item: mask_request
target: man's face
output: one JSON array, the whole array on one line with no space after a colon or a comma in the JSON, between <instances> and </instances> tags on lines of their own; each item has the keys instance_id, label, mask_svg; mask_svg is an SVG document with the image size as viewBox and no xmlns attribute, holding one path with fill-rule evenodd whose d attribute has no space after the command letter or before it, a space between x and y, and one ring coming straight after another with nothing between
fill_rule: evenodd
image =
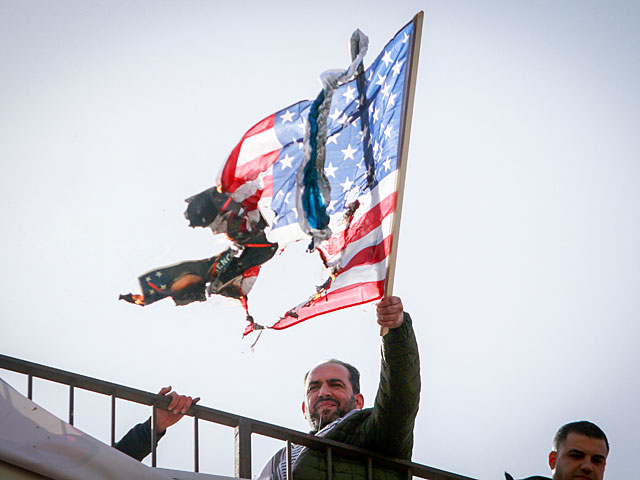
<instances>
[{"instance_id":1,"label":"man's face","mask_svg":"<svg viewBox=\"0 0 640 480\"><path fill-rule=\"evenodd\" d=\"M314 368L309 374L305 383L305 400L302 405L303 412L313 431L318 431L333 421L343 416L351 410L355 408L361 409L364 402L361 394L354 395L347 368L339 364L333 363L325 363Z\"/></svg>"},{"instance_id":2,"label":"man's face","mask_svg":"<svg viewBox=\"0 0 640 480\"><path fill-rule=\"evenodd\" d=\"M586 436L575 433L569 433L566 439L560 446L557 452L552 451L549 455L549 465L553 472L553 480L572 480L576 479L587 480L602 480L604 476L604 472L608 453L606 444L604 440L591 438Z\"/></svg>"}]
</instances>

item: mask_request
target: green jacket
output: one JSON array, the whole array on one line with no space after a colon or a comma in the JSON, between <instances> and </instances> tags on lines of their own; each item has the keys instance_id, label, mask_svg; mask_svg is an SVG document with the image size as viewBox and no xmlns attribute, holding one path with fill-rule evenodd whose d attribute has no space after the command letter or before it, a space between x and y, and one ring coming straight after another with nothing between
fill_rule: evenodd
<instances>
[{"instance_id":1,"label":"green jacket","mask_svg":"<svg viewBox=\"0 0 640 480\"><path fill-rule=\"evenodd\" d=\"M390 331L383 337L380 381L374 407L362 410L346 418L330 430L324 437L333 440L377 452L386 456L410 460L413 446L413 430L419 403L420 387L420 364L417 344L410 316L405 312L403 325ZM327 479L325 452L307 448L301 453L293 467L293 480L323 480ZM333 480L366 480L366 459L354 459L342 457L333 454ZM277 469L285 449L278 452L267 465L260 476L260 480L268 478L277 479ZM379 480L407 478L406 474L375 466L375 460L373 466L374 479Z\"/></svg>"}]
</instances>

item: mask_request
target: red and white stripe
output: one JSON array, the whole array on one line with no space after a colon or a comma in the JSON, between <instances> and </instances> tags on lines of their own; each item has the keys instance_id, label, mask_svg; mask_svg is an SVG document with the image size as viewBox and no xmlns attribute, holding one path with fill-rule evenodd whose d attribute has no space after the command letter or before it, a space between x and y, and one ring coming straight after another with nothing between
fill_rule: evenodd
<instances>
[{"instance_id":1,"label":"red and white stripe","mask_svg":"<svg viewBox=\"0 0 640 480\"><path fill-rule=\"evenodd\" d=\"M283 146L277 138L274 128L275 114L267 117L248 130L230 154L219 176L218 185L222 186L224 192L228 193L237 201L241 203L250 211L256 209L258 201L266 196L270 197L272 193L272 167L279 157Z\"/></svg>"},{"instance_id":2,"label":"red and white stripe","mask_svg":"<svg viewBox=\"0 0 640 480\"><path fill-rule=\"evenodd\" d=\"M391 249L392 238L391 233L397 195L395 190L396 174L391 174L386 177L375 189L359 199L361 204L349 225L344 225L342 230L336 232L318 247L330 267L338 268L328 289L315 298L301 304L285 314L272 328L279 330L286 328L313 317L351 306L363 304L383 297L387 266L387 259Z\"/></svg>"}]
</instances>

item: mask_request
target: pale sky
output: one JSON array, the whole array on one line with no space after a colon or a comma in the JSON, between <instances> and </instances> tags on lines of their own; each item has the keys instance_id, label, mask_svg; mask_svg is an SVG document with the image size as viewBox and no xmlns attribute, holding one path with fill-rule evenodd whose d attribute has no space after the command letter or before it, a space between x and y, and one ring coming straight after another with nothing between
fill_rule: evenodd
<instances>
[{"instance_id":1,"label":"pale sky","mask_svg":"<svg viewBox=\"0 0 640 480\"><path fill-rule=\"evenodd\" d=\"M555 429L569 421L589 418L604 429L612 446L605 479L628 479L636 476L635 456L640 440L640 348L640 220L640 4L632 1L488 1L306 2L122 1L0 1L0 213L3 218L0 353L149 391L170 384L180 392L201 396L203 405L306 431L301 409L303 373L317 361L334 356L360 367L366 406L373 404L379 369L379 338L373 304L317 318L281 332L266 331L253 352L241 337L245 324L242 308L222 297L180 308L166 300L143 309L117 300L119 294L137 290L137 276L157 266L212 256L225 246L208 231L189 229L183 215L184 199L211 186L227 155L248 128L269 114L320 92L319 73L350 64L348 41L357 27L371 38L367 66L389 39L421 9L425 12L395 288L413 318L421 352L423 390L415 433L414 461L483 480L498 479L506 469L516 477L549 473L546 460ZM270 324L325 280L318 259L298 245L266 264L249 298L257 322ZM233 431L202 426L201 472L233 475ZM109 441L109 399L77 392L76 426L105 441ZM159 447L159 466L192 469L191 421L174 426ZM66 419L66 389L36 381L34 400ZM254 474L280 444L254 437ZM120 408L118 434L146 416L145 408ZM25 379L2 370L1 376L24 392Z\"/></svg>"}]
</instances>

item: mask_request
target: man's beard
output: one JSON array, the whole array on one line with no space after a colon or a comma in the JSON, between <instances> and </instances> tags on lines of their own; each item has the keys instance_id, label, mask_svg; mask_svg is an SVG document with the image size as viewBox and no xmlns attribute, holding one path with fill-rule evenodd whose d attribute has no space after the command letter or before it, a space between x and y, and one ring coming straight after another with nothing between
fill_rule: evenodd
<instances>
[{"instance_id":1,"label":"man's beard","mask_svg":"<svg viewBox=\"0 0 640 480\"><path fill-rule=\"evenodd\" d=\"M334 421L342 417L356 407L355 395L349 399L349 401L343 406L338 404L336 410L331 415L327 416L321 417L316 406L319 402L328 400L326 398L320 399L316 401L315 405L307 411L307 419L311 427L312 433L316 433L323 428Z\"/></svg>"},{"instance_id":2,"label":"man's beard","mask_svg":"<svg viewBox=\"0 0 640 480\"><path fill-rule=\"evenodd\" d=\"M567 472L556 470L552 476L552 480L568 480L571 478L573 478L573 474L578 472ZM581 473L581 475L583 475L589 478L597 478L595 472L590 472L592 473Z\"/></svg>"}]
</instances>

